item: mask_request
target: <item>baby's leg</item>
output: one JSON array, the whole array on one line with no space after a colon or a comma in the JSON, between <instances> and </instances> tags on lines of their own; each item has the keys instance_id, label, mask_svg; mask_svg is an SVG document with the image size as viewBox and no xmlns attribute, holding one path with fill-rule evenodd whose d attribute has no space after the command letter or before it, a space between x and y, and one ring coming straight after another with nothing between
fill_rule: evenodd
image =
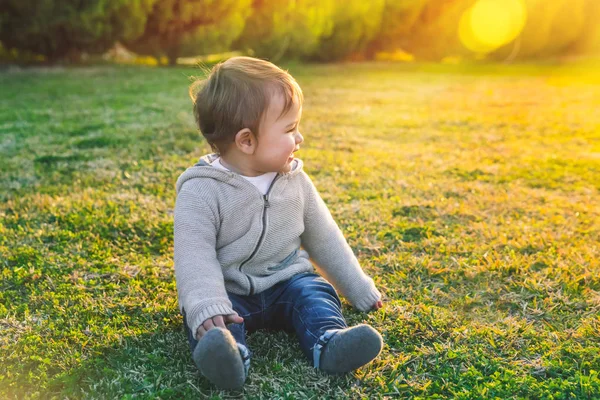
<instances>
[{"instance_id":1,"label":"baby's leg","mask_svg":"<svg viewBox=\"0 0 600 400\"><path fill-rule=\"evenodd\" d=\"M226 326L235 340L241 356L244 362L244 366L247 374L249 367L252 354L246 344L246 320L242 324L230 324ZM190 348L190 352L193 353L198 343L187 324L185 309L183 311L183 320L184 330L187 336ZM242 314L237 310L236 310L240 316L244 318Z\"/></svg>"},{"instance_id":2,"label":"baby's leg","mask_svg":"<svg viewBox=\"0 0 600 400\"><path fill-rule=\"evenodd\" d=\"M242 388L245 382L247 376L238 346L229 330L221 327L213 327L203 335L195 349L192 356L195 363L204 377L221 389L238 390Z\"/></svg>"},{"instance_id":3,"label":"baby's leg","mask_svg":"<svg viewBox=\"0 0 600 400\"><path fill-rule=\"evenodd\" d=\"M244 376L243 381L247 377L250 365L250 360L252 353L248 348L246 342L246 327L256 325L254 316L259 315L254 308L254 302L244 296L239 296L229 293L233 308L245 321L240 324L228 324L226 330L218 328L211 328L198 342L187 324L185 309L183 311L183 319L184 329L187 335L192 356L195 364L207 378L220 387L231 389L233 387L224 387L232 382L231 376L225 378L225 375L230 375L237 370L236 364L243 363ZM224 376L223 383L219 377ZM232 348L236 348L235 355Z\"/></svg>"},{"instance_id":4,"label":"baby's leg","mask_svg":"<svg viewBox=\"0 0 600 400\"><path fill-rule=\"evenodd\" d=\"M333 286L323 278L316 274L301 274L292 278L281 287L281 291L274 303L273 312L271 319L274 325L289 331L295 331L300 343L301 348L314 367L330 373L341 373L351 371L369 362L379 354L382 346L381 336L371 326L363 324L349 328L341 312L341 303Z\"/></svg>"}]
</instances>

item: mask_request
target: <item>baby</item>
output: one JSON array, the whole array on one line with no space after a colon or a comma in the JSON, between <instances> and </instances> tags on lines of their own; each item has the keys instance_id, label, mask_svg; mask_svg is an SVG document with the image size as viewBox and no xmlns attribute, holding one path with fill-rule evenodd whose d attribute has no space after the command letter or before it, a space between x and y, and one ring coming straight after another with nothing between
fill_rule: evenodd
<instances>
[{"instance_id":1,"label":"baby","mask_svg":"<svg viewBox=\"0 0 600 400\"><path fill-rule=\"evenodd\" d=\"M296 334L302 350L314 367L331 374L346 373L369 363L380 353L383 343L381 335L366 323L349 328L342 314L337 290L357 309L365 312L382 307L381 296L372 279L366 275L308 175L303 170L303 162L295 156L304 140L299 128L304 94L290 74L269 62L251 57L234 57L214 67L206 79L195 83L190 89L199 128L214 152L200 158L199 162L185 171L177 180L177 197L174 215L174 259L179 305L194 362L206 378L221 389L240 389L245 383L252 354L246 344L246 333L259 329L282 330ZM314 263L320 275L315 274Z\"/></svg>"}]
</instances>

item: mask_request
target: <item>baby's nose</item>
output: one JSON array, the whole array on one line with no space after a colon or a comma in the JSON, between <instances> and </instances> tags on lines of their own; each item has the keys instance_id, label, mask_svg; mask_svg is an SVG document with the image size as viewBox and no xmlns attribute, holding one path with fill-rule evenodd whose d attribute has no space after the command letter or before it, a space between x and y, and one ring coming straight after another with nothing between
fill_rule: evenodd
<instances>
[{"instance_id":1,"label":"baby's nose","mask_svg":"<svg viewBox=\"0 0 600 400\"><path fill-rule=\"evenodd\" d=\"M300 144L301 143L304 141L303 135L298 131L296 137L296 143Z\"/></svg>"}]
</instances>

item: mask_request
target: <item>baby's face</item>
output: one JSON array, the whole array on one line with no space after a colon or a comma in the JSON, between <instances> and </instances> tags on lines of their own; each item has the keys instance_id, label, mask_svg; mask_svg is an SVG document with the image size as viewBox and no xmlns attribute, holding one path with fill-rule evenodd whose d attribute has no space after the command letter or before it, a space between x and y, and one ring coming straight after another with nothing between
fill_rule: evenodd
<instances>
[{"instance_id":1,"label":"baby's face","mask_svg":"<svg viewBox=\"0 0 600 400\"><path fill-rule=\"evenodd\" d=\"M261 125L258 137L258 146L254 155L256 168L263 172L289 172L294 157L293 153L299 149L299 145L303 142L303 137L299 131L299 125L302 113L302 109L301 105L295 103L285 115L279 117L284 107L284 98L280 95L275 95L271 100L270 106Z\"/></svg>"}]
</instances>

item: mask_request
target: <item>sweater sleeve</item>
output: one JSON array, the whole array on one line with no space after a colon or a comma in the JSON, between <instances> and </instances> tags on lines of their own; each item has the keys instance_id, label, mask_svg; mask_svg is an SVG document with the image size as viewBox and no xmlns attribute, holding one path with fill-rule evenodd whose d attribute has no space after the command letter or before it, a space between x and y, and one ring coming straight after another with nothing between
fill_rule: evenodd
<instances>
[{"instance_id":1,"label":"sweater sleeve","mask_svg":"<svg viewBox=\"0 0 600 400\"><path fill-rule=\"evenodd\" d=\"M368 311L382 297L372 279L365 274L361 268L357 259L310 178L306 175L308 186L304 218L304 231L301 237L302 245L319 268L322 275L356 308L362 311Z\"/></svg>"},{"instance_id":2,"label":"sweater sleeve","mask_svg":"<svg viewBox=\"0 0 600 400\"><path fill-rule=\"evenodd\" d=\"M182 187L177 196L176 204L174 212L174 260L176 283L180 307L185 309L188 326L195 336L198 327L207 319L217 315L223 315L235 313L226 291L221 266L217 258L216 249L216 242L218 222L217 217L210 207L198 195L186 190Z\"/></svg>"}]
</instances>

